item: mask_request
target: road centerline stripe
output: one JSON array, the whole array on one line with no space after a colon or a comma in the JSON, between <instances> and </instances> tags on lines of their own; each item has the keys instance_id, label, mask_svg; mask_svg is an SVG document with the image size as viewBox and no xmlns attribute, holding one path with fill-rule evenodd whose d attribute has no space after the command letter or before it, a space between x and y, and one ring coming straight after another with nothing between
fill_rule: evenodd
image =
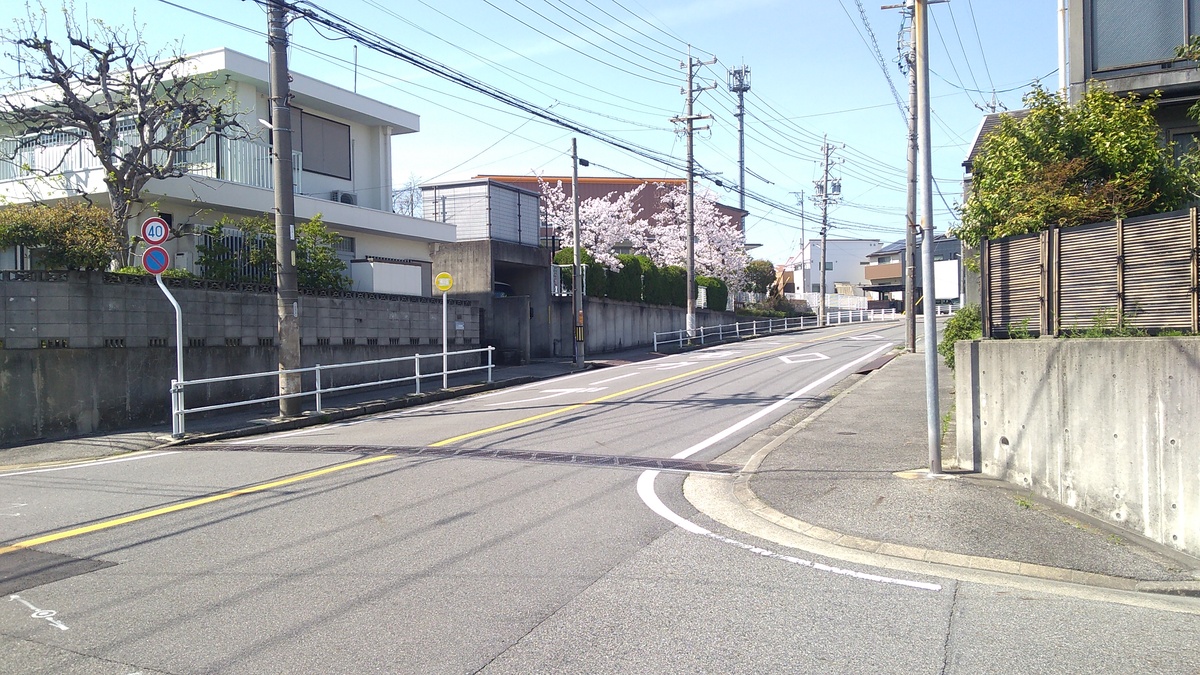
<instances>
[{"instance_id":1,"label":"road centerline stripe","mask_svg":"<svg viewBox=\"0 0 1200 675\"><path fill-rule=\"evenodd\" d=\"M118 526L188 509L238 496L251 494L364 465L395 458L395 455L377 455L338 464L284 478L257 484L137 513L21 541L5 546L0 546L0 555Z\"/></svg>"},{"instance_id":2,"label":"road centerline stripe","mask_svg":"<svg viewBox=\"0 0 1200 675\"><path fill-rule=\"evenodd\" d=\"M797 347L794 342L785 345L701 367L658 380L611 393L580 403L566 406L520 419L465 433L430 444L430 447L441 447L466 440L528 424L610 400L646 389L743 361L768 355ZM804 340L800 342L821 342L861 331L852 329L810 341Z\"/></svg>"}]
</instances>

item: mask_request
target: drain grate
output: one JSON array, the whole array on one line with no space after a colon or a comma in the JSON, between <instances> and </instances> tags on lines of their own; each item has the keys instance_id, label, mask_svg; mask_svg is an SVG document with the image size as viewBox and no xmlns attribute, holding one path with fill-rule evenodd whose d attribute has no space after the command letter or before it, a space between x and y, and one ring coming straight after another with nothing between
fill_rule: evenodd
<instances>
[{"instance_id":1,"label":"drain grate","mask_svg":"<svg viewBox=\"0 0 1200 675\"><path fill-rule=\"evenodd\" d=\"M393 454L414 457L449 457L511 460L533 462L644 470L648 469L666 471L732 474L740 470L738 466L709 462L679 459L581 453L481 448L357 445L305 445L301 446L264 444L207 444L207 445L184 446L189 449L212 451L339 453L348 454Z\"/></svg>"}]
</instances>

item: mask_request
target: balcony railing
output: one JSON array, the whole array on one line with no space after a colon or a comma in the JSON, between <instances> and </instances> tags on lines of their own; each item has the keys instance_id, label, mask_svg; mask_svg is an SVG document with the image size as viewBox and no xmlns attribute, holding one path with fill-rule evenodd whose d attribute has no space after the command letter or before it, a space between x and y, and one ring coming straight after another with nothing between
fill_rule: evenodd
<instances>
[{"instance_id":1,"label":"balcony railing","mask_svg":"<svg viewBox=\"0 0 1200 675\"><path fill-rule=\"evenodd\" d=\"M0 139L0 181L13 180L101 169L101 164L95 153L91 142L67 132L41 134L37 139L23 138ZM179 154L177 164L189 174L273 190L273 160L270 146L262 142L213 136L209 138L195 150ZM302 152L292 151L294 192L302 193ZM120 143L133 143L137 137L132 134L121 134ZM155 153L151 156L154 161L165 162L165 153Z\"/></svg>"}]
</instances>

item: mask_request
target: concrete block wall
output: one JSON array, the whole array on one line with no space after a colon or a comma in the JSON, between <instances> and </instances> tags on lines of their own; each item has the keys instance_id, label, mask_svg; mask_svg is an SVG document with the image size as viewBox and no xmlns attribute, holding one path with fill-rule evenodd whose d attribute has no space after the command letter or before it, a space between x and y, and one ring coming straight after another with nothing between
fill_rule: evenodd
<instances>
[{"instance_id":1,"label":"concrete block wall","mask_svg":"<svg viewBox=\"0 0 1200 675\"><path fill-rule=\"evenodd\" d=\"M152 278L91 272L24 272L0 271L0 296L5 301L0 313L0 347L7 349L77 348L173 346L175 342L175 312ZM335 344L387 345L441 345L441 299L353 292L300 294L302 346L325 346ZM276 299L273 287L255 284L229 284L196 280L163 280L182 307L185 346L272 346L277 335ZM451 344L479 347L479 312L471 302L450 299L450 321L461 321L465 327L454 336Z\"/></svg>"},{"instance_id":2,"label":"concrete block wall","mask_svg":"<svg viewBox=\"0 0 1200 675\"><path fill-rule=\"evenodd\" d=\"M152 278L90 273L0 271L0 335L0 385L4 405L0 406L0 446L36 439L70 436L160 423L169 420L169 386L175 375L175 313ZM338 364L441 352L441 299L355 293L301 295L301 366ZM275 299L273 288L255 285L241 286L191 281L168 283L184 311L184 375L190 379L269 371L277 369ZM274 395L274 378L257 379L190 388L186 391L188 407ZM451 351L480 347L480 311L473 303L451 300L448 306ZM414 371L411 363L337 369L322 376L326 386L409 376ZM452 359L451 369L479 365L478 354Z\"/></svg>"},{"instance_id":3,"label":"concrete block wall","mask_svg":"<svg viewBox=\"0 0 1200 675\"><path fill-rule=\"evenodd\" d=\"M1129 530L1176 550L1200 557L1200 422L1195 414L1200 408L1200 338L1157 338L990 340L957 343L955 355L957 454L958 465L1026 487L1042 496Z\"/></svg>"}]
</instances>

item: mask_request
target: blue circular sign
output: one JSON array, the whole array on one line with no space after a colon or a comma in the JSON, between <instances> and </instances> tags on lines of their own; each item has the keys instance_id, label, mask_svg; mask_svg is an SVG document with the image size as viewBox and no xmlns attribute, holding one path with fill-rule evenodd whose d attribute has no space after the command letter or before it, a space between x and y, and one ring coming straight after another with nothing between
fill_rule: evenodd
<instances>
[{"instance_id":1,"label":"blue circular sign","mask_svg":"<svg viewBox=\"0 0 1200 675\"><path fill-rule=\"evenodd\" d=\"M169 253L163 248L159 246L151 246L143 253L142 262L144 269L148 272L155 275L160 275L169 267L170 259Z\"/></svg>"}]
</instances>

